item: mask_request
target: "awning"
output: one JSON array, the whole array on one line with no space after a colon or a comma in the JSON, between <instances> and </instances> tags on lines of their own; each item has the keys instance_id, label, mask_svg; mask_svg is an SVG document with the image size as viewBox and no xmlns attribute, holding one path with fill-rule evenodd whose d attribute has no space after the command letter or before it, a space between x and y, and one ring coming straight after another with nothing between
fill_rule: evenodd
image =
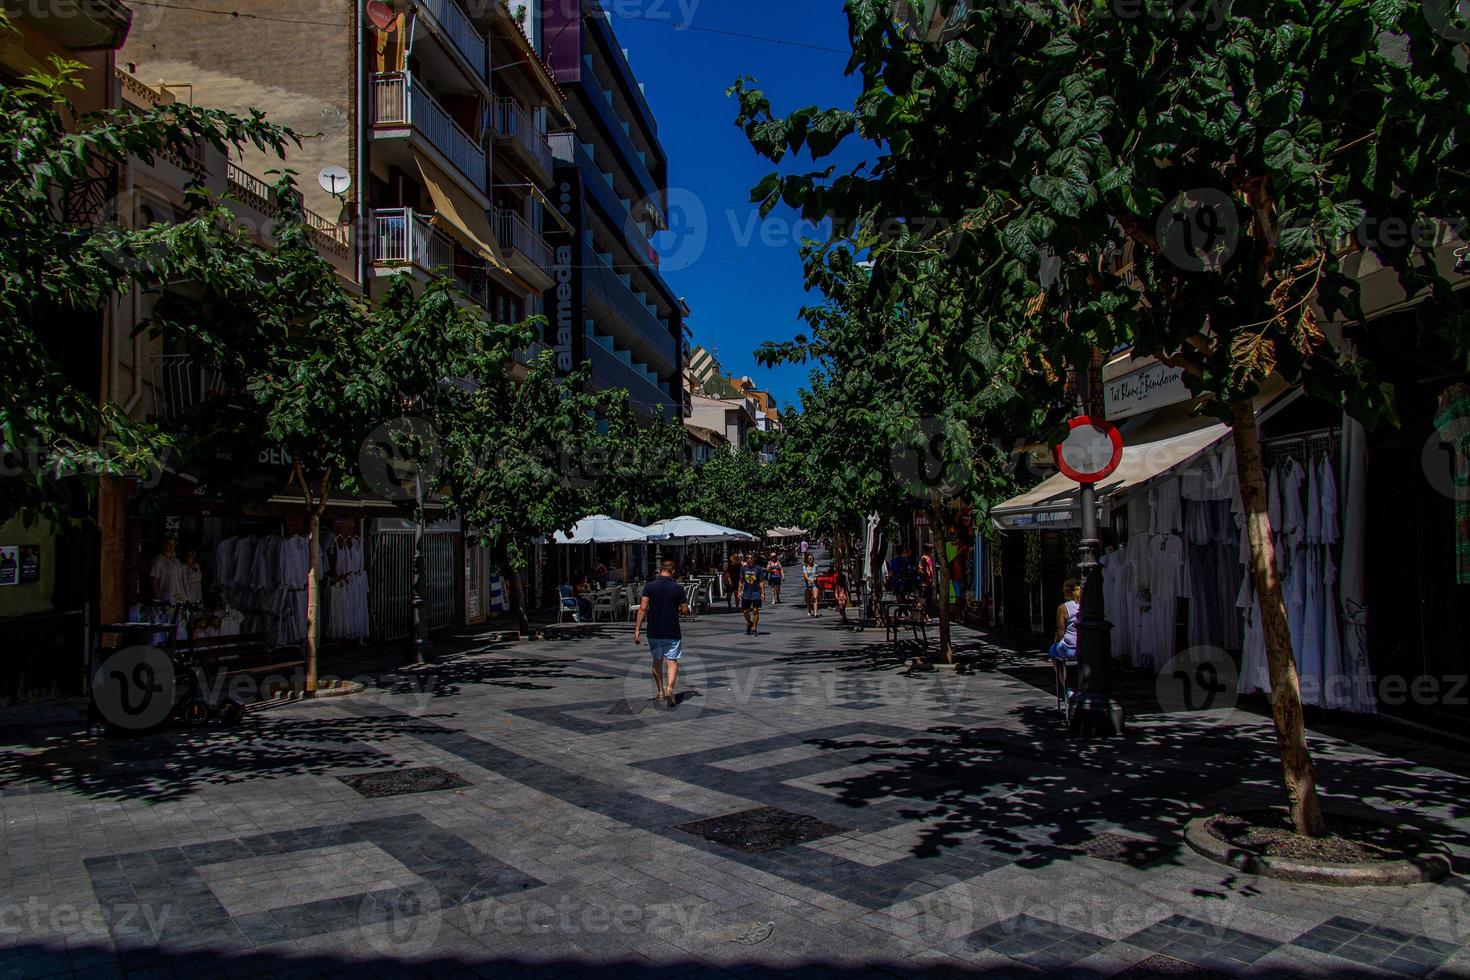
<instances>
[{"instance_id":1,"label":"awning","mask_svg":"<svg viewBox=\"0 0 1470 980\"><path fill-rule=\"evenodd\" d=\"M570 234L575 234L576 230L570 222L540 189L532 183L529 187L531 196L541 204L544 212L565 231Z\"/></svg>"},{"instance_id":2,"label":"awning","mask_svg":"<svg viewBox=\"0 0 1470 980\"><path fill-rule=\"evenodd\" d=\"M421 157L415 156L423 183L428 190L435 210L434 224L459 240L469 250L479 255L499 271L510 272L509 268L500 255L485 209L479 206L457 187L451 179Z\"/></svg>"},{"instance_id":3,"label":"awning","mask_svg":"<svg viewBox=\"0 0 1470 980\"><path fill-rule=\"evenodd\" d=\"M1231 430L1223 424L1213 424L1188 432L1124 447L1120 464L1116 471L1096 487L1099 506L1108 498L1128 494L1171 470L1186 467L1228 436ZM992 509L991 517L1002 529L1057 528L1074 528L1080 526L1079 484L1059 473L1049 477L1036 487Z\"/></svg>"}]
</instances>

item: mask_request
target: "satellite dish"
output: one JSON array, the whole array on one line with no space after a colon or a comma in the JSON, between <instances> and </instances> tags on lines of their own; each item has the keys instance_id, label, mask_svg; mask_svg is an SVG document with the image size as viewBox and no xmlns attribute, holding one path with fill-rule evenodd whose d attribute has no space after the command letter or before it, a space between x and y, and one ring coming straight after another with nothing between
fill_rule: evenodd
<instances>
[{"instance_id":1,"label":"satellite dish","mask_svg":"<svg viewBox=\"0 0 1470 980\"><path fill-rule=\"evenodd\" d=\"M328 166L319 173L319 183L326 191L335 196L340 196L348 190L353 182L349 172L342 166Z\"/></svg>"},{"instance_id":2,"label":"satellite dish","mask_svg":"<svg viewBox=\"0 0 1470 980\"><path fill-rule=\"evenodd\" d=\"M391 33L396 27L396 16L392 8L381 0L369 0L366 4L366 13L377 29L385 33Z\"/></svg>"}]
</instances>

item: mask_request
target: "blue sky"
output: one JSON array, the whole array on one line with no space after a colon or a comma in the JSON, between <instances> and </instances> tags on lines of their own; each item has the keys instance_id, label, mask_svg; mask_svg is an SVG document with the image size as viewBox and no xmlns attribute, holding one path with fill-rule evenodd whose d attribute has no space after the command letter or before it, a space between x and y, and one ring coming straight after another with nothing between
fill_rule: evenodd
<instances>
[{"instance_id":1,"label":"blue sky","mask_svg":"<svg viewBox=\"0 0 1470 980\"><path fill-rule=\"evenodd\" d=\"M780 113L807 105L850 106L860 90L857 80L843 75L847 55L817 48L848 50L845 15L839 0L602 0L658 121L660 138L670 161L671 224L682 210L691 215L685 240L655 242L664 252L665 274L673 289L691 304L694 341L716 350L728 373L749 375L784 403L794 401L810 370L804 366L759 367L752 353L763 340L787 340L803 329L797 310L818 298L804 291L797 245L813 233L782 206L762 223L748 191L774 167L754 152L742 132L734 126L735 104L723 91L740 75L752 74ZM781 169L813 169L805 155L794 166ZM736 35L772 37L795 43L776 43ZM838 159L853 160L857 153L845 153Z\"/></svg>"}]
</instances>

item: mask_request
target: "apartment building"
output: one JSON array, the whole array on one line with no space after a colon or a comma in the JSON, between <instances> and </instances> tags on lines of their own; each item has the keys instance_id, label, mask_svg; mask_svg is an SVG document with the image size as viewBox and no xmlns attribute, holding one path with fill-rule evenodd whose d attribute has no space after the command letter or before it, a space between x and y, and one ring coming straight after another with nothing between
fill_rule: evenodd
<instances>
[{"instance_id":1,"label":"apartment building","mask_svg":"<svg viewBox=\"0 0 1470 980\"><path fill-rule=\"evenodd\" d=\"M668 168L656 122L607 15L596 2L531 3L530 15L538 15L544 53L556 79L564 88L574 129L551 136L556 161L553 200L568 226L547 230L555 251L556 287L547 293L548 337L565 369L590 359L596 388L626 388L639 416L678 418L687 413L682 383L687 308L664 280L650 238L665 226Z\"/></svg>"}]
</instances>

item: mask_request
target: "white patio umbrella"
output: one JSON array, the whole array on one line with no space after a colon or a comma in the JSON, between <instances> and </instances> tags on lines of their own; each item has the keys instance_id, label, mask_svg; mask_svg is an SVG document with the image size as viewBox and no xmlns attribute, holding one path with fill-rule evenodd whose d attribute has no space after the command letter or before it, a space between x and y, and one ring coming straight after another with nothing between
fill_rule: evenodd
<instances>
[{"instance_id":1,"label":"white patio umbrella","mask_svg":"<svg viewBox=\"0 0 1470 980\"><path fill-rule=\"evenodd\" d=\"M805 536L808 532L798 527L777 527L767 531L765 537L781 539Z\"/></svg>"},{"instance_id":2,"label":"white patio umbrella","mask_svg":"<svg viewBox=\"0 0 1470 980\"><path fill-rule=\"evenodd\" d=\"M627 545L631 543L645 543L651 539L648 530L635 524L614 519L606 515L593 515L576 522L569 535L561 531L555 532L554 539L557 544L575 545L622 544L623 583L628 584L628 560Z\"/></svg>"},{"instance_id":3,"label":"white patio umbrella","mask_svg":"<svg viewBox=\"0 0 1470 980\"><path fill-rule=\"evenodd\" d=\"M652 539L648 529L604 515L593 515L582 519L574 525L570 535L558 530L554 536L555 543L568 545L644 543Z\"/></svg>"},{"instance_id":4,"label":"white patio umbrella","mask_svg":"<svg viewBox=\"0 0 1470 980\"><path fill-rule=\"evenodd\" d=\"M686 515L656 522L645 529L652 539L672 539L688 544L712 543L742 540L754 540L754 534L727 527Z\"/></svg>"}]
</instances>

